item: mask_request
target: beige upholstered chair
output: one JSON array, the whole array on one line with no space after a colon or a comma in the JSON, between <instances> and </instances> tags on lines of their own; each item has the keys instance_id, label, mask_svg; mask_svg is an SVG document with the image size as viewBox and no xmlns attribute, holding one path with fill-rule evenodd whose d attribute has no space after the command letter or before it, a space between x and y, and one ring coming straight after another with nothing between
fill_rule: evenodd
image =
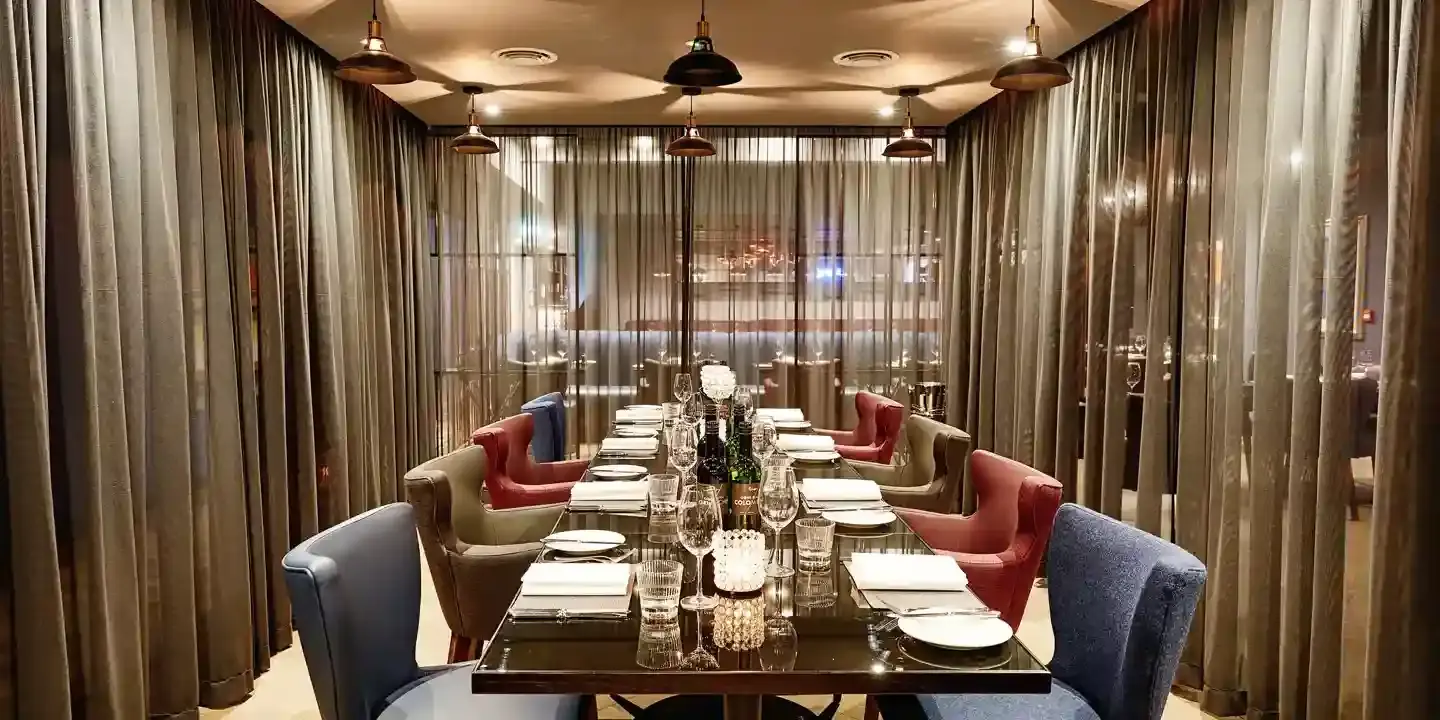
<instances>
[{"instance_id":1,"label":"beige upholstered chair","mask_svg":"<svg viewBox=\"0 0 1440 720\"><path fill-rule=\"evenodd\" d=\"M946 513L958 512L958 496L971 443L971 437L961 430L922 416L912 414L904 422L902 430L905 434L909 449L909 463L902 467L858 461L851 462L860 475L879 483L885 500L891 505Z\"/></svg>"},{"instance_id":2,"label":"beige upholstered chair","mask_svg":"<svg viewBox=\"0 0 1440 720\"><path fill-rule=\"evenodd\" d=\"M405 475L407 499L415 508L416 522L420 539L445 618L452 631L450 662L474 659L481 644L492 636L519 587L521 577L543 548L539 540L552 531L564 510L563 503L497 511L483 504L480 493L487 468L485 450L478 446L466 446L416 467Z\"/></svg>"}]
</instances>

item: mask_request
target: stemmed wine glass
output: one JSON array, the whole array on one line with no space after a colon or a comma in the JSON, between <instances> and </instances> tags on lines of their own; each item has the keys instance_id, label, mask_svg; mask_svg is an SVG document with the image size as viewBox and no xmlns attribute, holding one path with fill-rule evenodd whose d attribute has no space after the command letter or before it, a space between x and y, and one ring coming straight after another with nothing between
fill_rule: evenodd
<instances>
[{"instance_id":1,"label":"stemmed wine glass","mask_svg":"<svg viewBox=\"0 0 1440 720\"><path fill-rule=\"evenodd\" d=\"M1127 371L1126 382L1132 393L1142 380L1142 371L1139 362L1131 361L1127 365Z\"/></svg>"},{"instance_id":2,"label":"stemmed wine glass","mask_svg":"<svg viewBox=\"0 0 1440 720\"><path fill-rule=\"evenodd\" d=\"M771 548L771 557L766 569L766 576L780 578L794 576L794 570L780 563L779 550L781 532L798 514L799 498L794 469L788 466L776 464L765 467L763 480L759 492L759 508L763 524L772 531L774 538Z\"/></svg>"},{"instance_id":3,"label":"stemmed wine glass","mask_svg":"<svg viewBox=\"0 0 1440 720\"><path fill-rule=\"evenodd\" d=\"M688 484L693 479L692 472L698 461L698 456L695 437L693 431L688 425L674 427L668 431L667 443L669 449L671 464L680 471L682 487Z\"/></svg>"},{"instance_id":4,"label":"stemmed wine glass","mask_svg":"<svg viewBox=\"0 0 1440 720\"><path fill-rule=\"evenodd\" d=\"M681 544L696 557L697 578L695 595L683 598L680 603L682 608L689 611L710 610L718 605L718 599L703 594L703 557L712 550L716 532L722 528L717 488L710 485L694 484L682 489L678 505L678 521Z\"/></svg>"},{"instance_id":5,"label":"stemmed wine glass","mask_svg":"<svg viewBox=\"0 0 1440 720\"><path fill-rule=\"evenodd\" d=\"M680 373L675 376L673 391L677 400L684 405L694 396L694 388L692 379L690 373Z\"/></svg>"},{"instance_id":6,"label":"stemmed wine glass","mask_svg":"<svg viewBox=\"0 0 1440 720\"><path fill-rule=\"evenodd\" d=\"M756 416L760 418L754 432L753 439L753 453L760 466L764 468L768 466L770 458L774 455L776 448L775 444L777 431L772 421L768 418Z\"/></svg>"}]
</instances>

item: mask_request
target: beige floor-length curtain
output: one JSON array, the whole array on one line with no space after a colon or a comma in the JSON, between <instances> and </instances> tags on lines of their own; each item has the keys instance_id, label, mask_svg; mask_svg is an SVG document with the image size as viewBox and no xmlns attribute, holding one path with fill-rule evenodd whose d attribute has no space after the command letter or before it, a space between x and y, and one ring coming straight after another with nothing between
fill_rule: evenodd
<instances>
[{"instance_id":1,"label":"beige floor-length curtain","mask_svg":"<svg viewBox=\"0 0 1440 720\"><path fill-rule=\"evenodd\" d=\"M1390 0L1376 4L1383 11L1380 35L1386 39L1389 96L1388 129L1388 256L1383 370L1376 471L1386 484L1376 497L1373 572L1369 598L1373 608L1366 658L1366 720L1440 717L1440 694L1435 693L1434 680L1440 673L1440 625L1432 608L1440 589L1433 550L1440 545L1440 484L1440 445L1434 441L1440 431L1440 279L1440 109L1440 7L1425 0Z\"/></svg>"},{"instance_id":2,"label":"beige floor-length curtain","mask_svg":"<svg viewBox=\"0 0 1440 720\"><path fill-rule=\"evenodd\" d=\"M448 149L448 139L433 139L430 148L438 168L437 265L440 333L441 443L464 444L474 428L514 412L529 398L561 389L568 394L570 452L602 438L616 409L630 403L671 400L671 378L687 364L712 359L732 364L742 383L765 392L757 401L773 406L798 405L824 427L853 426L853 393L861 388L887 393L938 373L940 195L942 158L914 161L887 160L880 155L887 138L878 133L820 128L705 128L718 155L685 162L662 153L676 128L505 128L499 155L463 159ZM682 322L686 292L681 262L686 213L693 213L695 231L688 322Z\"/></svg>"},{"instance_id":3,"label":"beige floor-length curtain","mask_svg":"<svg viewBox=\"0 0 1440 720\"><path fill-rule=\"evenodd\" d=\"M1066 57L1075 83L1044 94L1002 96L958 121L951 151L957 200L947 308L953 313L946 354L970 359L948 368L953 393L964 387L966 403L951 410L982 446L1035 465L1065 482L1067 496L1153 533L1165 533L1206 561L1211 575L1178 682L1198 689L1202 708L1213 714L1295 718L1347 718L1360 711L1363 646L1341 628L1351 616L1344 595L1354 384L1351 373L1359 215L1383 209L1363 205L1362 182L1383 183L1383 174L1361 164L1361 65L1371 25L1368 0L1230 0L1218 3L1156 0Z\"/></svg>"},{"instance_id":4,"label":"beige floor-length curtain","mask_svg":"<svg viewBox=\"0 0 1440 720\"><path fill-rule=\"evenodd\" d=\"M233 0L12 3L0 14L6 98L3 213L4 321L0 320L5 511L0 717L93 718L196 717L198 705L223 706L243 700L272 653L291 644L290 613L277 561L297 540L362 510L397 499L401 471L433 451L433 373L423 352L429 316L415 313L426 290L422 264L429 188L421 125L372 91L343 85L331 76L331 60L257 5Z\"/></svg>"}]
</instances>

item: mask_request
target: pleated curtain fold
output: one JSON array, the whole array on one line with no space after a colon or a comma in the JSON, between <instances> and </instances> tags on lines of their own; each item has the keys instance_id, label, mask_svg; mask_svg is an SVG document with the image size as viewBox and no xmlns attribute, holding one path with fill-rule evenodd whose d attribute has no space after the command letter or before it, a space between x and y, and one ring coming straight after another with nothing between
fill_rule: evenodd
<instances>
[{"instance_id":1,"label":"pleated curtain fold","mask_svg":"<svg viewBox=\"0 0 1440 720\"><path fill-rule=\"evenodd\" d=\"M70 1L9 3L0 13L4 95L3 318L0 322L6 533L0 716L26 718L196 717L198 706L225 706L244 699L272 653L291 644L290 612L279 576L279 558L294 542L359 511L398 499L401 473L433 451L434 412L425 253L431 186L422 125L375 92L343 84L331 76L332 60L251 2L139 0L97 3Z\"/></svg>"},{"instance_id":2,"label":"pleated curtain fold","mask_svg":"<svg viewBox=\"0 0 1440 720\"><path fill-rule=\"evenodd\" d=\"M1419 570L1420 506L1436 511L1432 486L1411 473L1436 466L1414 430L1434 426L1433 359L1435 234L1422 196L1432 173L1434 10L1425 3L1291 0L1154 1L1065 58L1075 83L1047 93L1001 96L951 126L949 178L955 193L945 304L953 319L946 339L952 420L970 429L978 446L1033 464L1066 484L1066 497L1175 540L1205 560L1211 573L1178 678L1211 714L1260 718L1429 717L1376 709L1434 707L1418 693L1402 693L1384 667L1403 661L1375 653L1381 646L1432 669L1434 652L1397 637L1434 573ZM1357 366L1369 365L1357 300L1384 311L1384 350L1377 368L1381 424L1375 449L1364 449L1364 426L1378 383ZM1346 521L1359 501L1351 457L1374 458L1376 509L1368 524ZM1375 256L1388 267L1384 288L1375 279L1364 263Z\"/></svg>"}]
</instances>

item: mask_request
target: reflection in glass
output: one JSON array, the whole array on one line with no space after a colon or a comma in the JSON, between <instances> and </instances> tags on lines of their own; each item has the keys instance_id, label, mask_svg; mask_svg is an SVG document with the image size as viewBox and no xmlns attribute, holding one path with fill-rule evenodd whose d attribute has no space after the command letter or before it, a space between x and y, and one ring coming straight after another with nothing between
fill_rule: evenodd
<instances>
[{"instance_id":1,"label":"reflection in glass","mask_svg":"<svg viewBox=\"0 0 1440 720\"><path fill-rule=\"evenodd\" d=\"M835 604L837 596L835 584L834 569L830 569L816 572L801 570L795 578L794 602L797 607L806 608L828 608Z\"/></svg>"},{"instance_id":2,"label":"reflection in glass","mask_svg":"<svg viewBox=\"0 0 1440 720\"><path fill-rule=\"evenodd\" d=\"M794 626L790 621L782 619L773 619L765 622L763 639L759 654L762 669L769 671L789 671L794 669L798 651L798 639Z\"/></svg>"},{"instance_id":3,"label":"reflection in glass","mask_svg":"<svg viewBox=\"0 0 1440 720\"><path fill-rule=\"evenodd\" d=\"M699 671L718 669L719 665L716 659L704 646L703 634L704 614L697 611L695 618L696 636L696 644L694 650L683 658L680 664L680 669Z\"/></svg>"},{"instance_id":4,"label":"reflection in glass","mask_svg":"<svg viewBox=\"0 0 1440 720\"><path fill-rule=\"evenodd\" d=\"M658 623L642 622L637 640L636 663L643 668L658 670L676 668L682 664L682 651L680 627L677 621Z\"/></svg>"},{"instance_id":5,"label":"reflection in glass","mask_svg":"<svg viewBox=\"0 0 1440 720\"><path fill-rule=\"evenodd\" d=\"M1131 361L1127 365L1127 369L1126 382L1132 393L1140 383L1142 379L1142 370L1139 362Z\"/></svg>"},{"instance_id":6,"label":"reflection in glass","mask_svg":"<svg viewBox=\"0 0 1440 720\"><path fill-rule=\"evenodd\" d=\"M764 640L765 634L765 625L764 600L763 596L757 596L745 598L721 597L714 611L713 637L717 646L723 649L742 652L759 648Z\"/></svg>"}]
</instances>

